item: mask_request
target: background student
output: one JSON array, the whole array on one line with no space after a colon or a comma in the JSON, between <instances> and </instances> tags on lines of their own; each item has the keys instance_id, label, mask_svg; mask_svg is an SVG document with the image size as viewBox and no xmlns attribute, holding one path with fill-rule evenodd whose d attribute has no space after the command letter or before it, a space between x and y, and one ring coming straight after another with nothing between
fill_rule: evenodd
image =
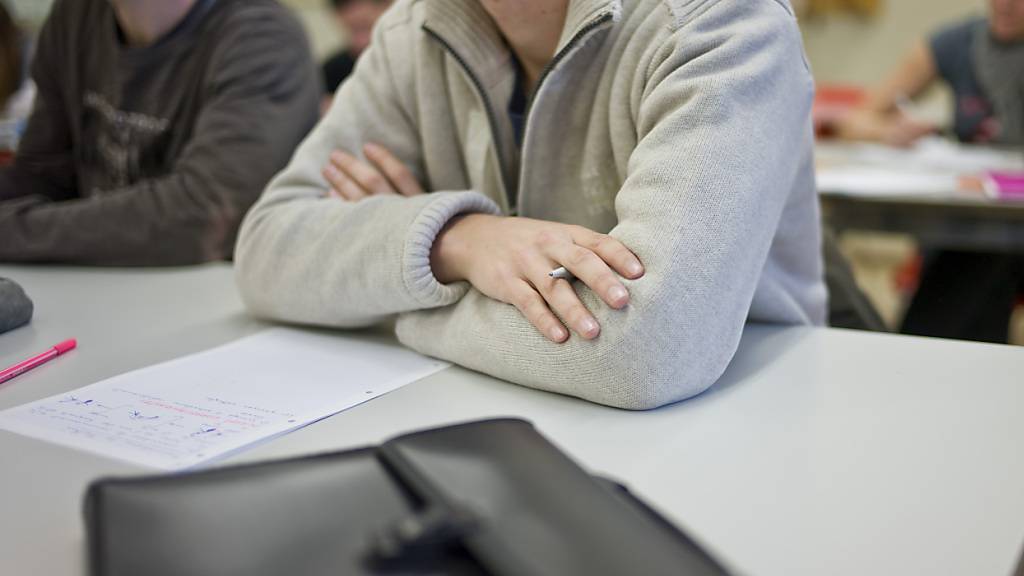
<instances>
[{"instance_id":1,"label":"background student","mask_svg":"<svg viewBox=\"0 0 1024 576\"><path fill-rule=\"evenodd\" d=\"M36 103L13 165L0 171L0 261L49 261L120 265L177 265L230 257L240 219L273 173L281 168L317 117L318 82L303 32L290 12L272 0L62 0L55 4L40 35L32 75L38 87Z\"/></svg>"},{"instance_id":2,"label":"background student","mask_svg":"<svg viewBox=\"0 0 1024 576\"><path fill-rule=\"evenodd\" d=\"M675 10L659 0L551 0L439 2L398 1L375 28L373 41L332 108L246 218L239 240L236 271L243 298L255 314L286 321L344 327L365 326L398 314L397 337L410 348L515 382L625 408L650 408L698 394L718 379L735 351L746 319L793 324L822 324L826 313L809 115L812 87L793 13L781 2L717 2L701 10ZM548 275L563 266L580 279L575 283Z\"/></svg>"},{"instance_id":3,"label":"background student","mask_svg":"<svg viewBox=\"0 0 1024 576\"><path fill-rule=\"evenodd\" d=\"M375 23L391 4L391 0L327 0L336 26L346 37L346 47L327 59L322 66L324 85L327 96L323 107L325 111L331 99L339 86L351 73L359 56L370 43L372 30Z\"/></svg>"},{"instance_id":4,"label":"background student","mask_svg":"<svg viewBox=\"0 0 1024 576\"><path fill-rule=\"evenodd\" d=\"M30 44L27 37L15 22L4 4L0 1L0 166L10 165L26 120L31 110L35 88L31 81L26 81L26 65Z\"/></svg>"},{"instance_id":5,"label":"background student","mask_svg":"<svg viewBox=\"0 0 1024 576\"><path fill-rule=\"evenodd\" d=\"M955 101L953 124L956 137L962 142L1008 146L1024 146L1024 0L989 0L988 18L974 18L952 25L917 43L888 81L874 92L866 106L843 120L839 129L840 136L850 139L865 139L903 146L937 130L935 126L917 121L904 113L903 101L917 97L937 81L946 82L954 92ZM1007 254L943 250L927 256L918 289L904 317L902 329L905 333L996 342L1007 342L1010 319L1017 296L1024 291L1024 257Z\"/></svg>"},{"instance_id":6,"label":"background student","mask_svg":"<svg viewBox=\"0 0 1024 576\"><path fill-rule=\"evenodd\" d=\"M23 39L21 33L4 5L0 2L0 110L5 110L9 99L17 93L22 83L23 53Z\"/></svg>"}]
</instances>

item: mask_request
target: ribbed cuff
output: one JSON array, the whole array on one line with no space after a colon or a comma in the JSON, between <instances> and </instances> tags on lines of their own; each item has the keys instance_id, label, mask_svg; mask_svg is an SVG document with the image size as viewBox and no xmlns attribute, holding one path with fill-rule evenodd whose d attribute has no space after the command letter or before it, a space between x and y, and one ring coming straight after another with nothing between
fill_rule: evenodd
<instances>
[{"instance_id":1,"label":"ribbed cuff","mask_svg":"<svg viewBox=\"0 0 1024 576\"><path fill-rule=\"evenodd\" d=\"M433 244L438 234L448 221L459 214L474 213L500 214L500 208L491 200L477 192L465 191L463 192L437 192L430 194L432 201L424 207L413 221L407 235L403 253L403 279L407 290L416 301L425 308L445 306L454 303L464 295L468 289L468 283L460 282L449 285L441 284L435 277L430 266L430 255Z\"/></svg>"}]
</instances>

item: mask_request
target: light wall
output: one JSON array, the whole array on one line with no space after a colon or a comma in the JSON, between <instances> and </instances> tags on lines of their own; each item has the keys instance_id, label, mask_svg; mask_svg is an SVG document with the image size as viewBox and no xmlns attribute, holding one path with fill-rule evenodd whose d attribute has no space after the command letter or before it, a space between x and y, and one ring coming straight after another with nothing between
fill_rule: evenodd
<instances>
[{"instance_id":1,"label":"light wall","mask_svg":"<svg viewBox=\"0 0 1024 576\"><path fill-rule=\"evenodd\" d=\"M45 18L48 13L54 0L0 0L17 21L28 25L33 28L37 28Z\"/></svg>"},{"instance_id":2,"label":"light wall","mask_svg":"<svg viewBox=\"0 0 1024 576\"><path fill-rule=\"evenodd\" d=\"M345 42L342 32L336 27L328 9L328 0L279 0L293 9L306 28L310 41L311 47L315 57L319 61L324 59L335 51Z\"/></svg>"},{"instance_id":3,"label":"light wall","mask_svg":"<svg viewBox=\"0 0 1024 576\"><path fill-rule=\"evenodd\" d=\"M928 35L944 25L972 15L983 14L987 0L885 0L880 14L874 18L861 18L850 16L831 16L818 19L805 19L802 24L805 46L818 83L849 83L863 85L874 85L882 81L917 39Z\"/></svg>"}]
</instances>

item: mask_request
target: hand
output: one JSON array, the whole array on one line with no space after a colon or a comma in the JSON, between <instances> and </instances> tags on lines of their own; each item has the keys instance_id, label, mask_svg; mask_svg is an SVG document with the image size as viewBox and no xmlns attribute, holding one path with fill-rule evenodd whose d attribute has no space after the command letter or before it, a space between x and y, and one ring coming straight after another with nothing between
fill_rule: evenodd
<instances>
[{"instance_id":1,"label":"hand","mask_svg":"<svg viewBox=\"0 0 1024 576\"><path fill-rule=\"evenodd\" d=\"M322 169L322 174L330 186L329 195L349 201L358 201L372 195L395 194L410 196L422 194L423 190L410 170L390 152L379 145L368 144L363 147L363 152L369 162L363 161L348 153L338 150L331 153L328 164Z\"/></svg>"},{"instance_id":2,"label":"hand","mask_svg":"<svg viewBox=\"0 0 1024 576\"><path fill-rule=\"evenodd\" d=\"M515 306L545 337L558 344L569 338L566 325L586 340L596 338L601 331L597 321L582 303L569 281L549 277L550 270L563 266L589 287L611 308L620 309L628 305L629 295L616 274L635 280L644 274L643 266L637 257L615 238L578 226L528 219L471 214L451 219L435 240L431 255L431 265L436 278L443 283L467 280L484 295ZM565 320L565 326L555 314Z\"/></svg>"},{"instance_id":3,"label":"hand","mask_svg":"<svg viewBox=\"0 0 1024 576\"><path fill-rule=\"evenodd\" d=\"M910 146L922 138L938 131L937 127L929 123L924 123L899 112L889 117L887 124L882 127L881 136L881 141L885 144L896 147L905 148Z\"/></svg>"},{"instance_id":4,"label":"hand","mask_svg":"<svg viewBox=\"0 0 1024 576\"><path fill-rule=\"evenodd\" d=\"M905 148L910 146L921 138L938 131L936 126L918 121L898 111L891 113L882 113L871 110L859 110L850 113L837 124L837 135L841 138L849 140L871 141L897 147Z\"/></svg>"}]
</instances>

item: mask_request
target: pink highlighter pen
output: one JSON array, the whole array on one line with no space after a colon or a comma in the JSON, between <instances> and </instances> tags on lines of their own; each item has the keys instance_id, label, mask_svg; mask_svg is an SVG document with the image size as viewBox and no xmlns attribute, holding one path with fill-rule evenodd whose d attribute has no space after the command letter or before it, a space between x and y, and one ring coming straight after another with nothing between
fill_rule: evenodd
<instances>
[{"instance_id":1,"label":"pink highlighter pen","mask_svg":"<svg viewBox=\"0 0 1024 576\"><path fill-rule=\"evenodd\" d=\"M70 339L59 343L42 353L0 371L0 384L5 382L21 374L37 367L76 347L77 343L75 339Z\"/></svg>"}]
</instances>

